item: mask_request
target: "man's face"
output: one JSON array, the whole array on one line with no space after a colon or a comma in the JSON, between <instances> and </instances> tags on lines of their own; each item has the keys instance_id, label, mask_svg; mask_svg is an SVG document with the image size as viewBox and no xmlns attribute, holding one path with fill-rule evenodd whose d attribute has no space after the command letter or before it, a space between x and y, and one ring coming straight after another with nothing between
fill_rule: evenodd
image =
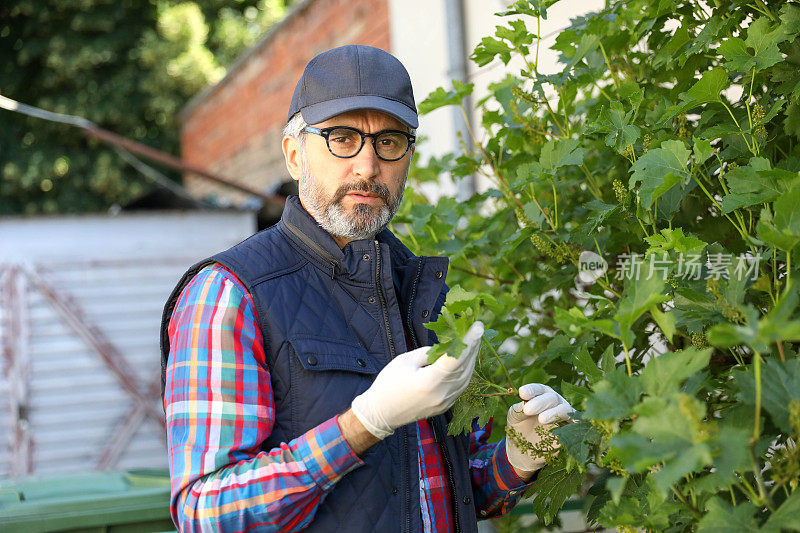
<instances>
[{"instance_id":1,"label":"man's face","mask_svg":"<svg viewBox=\"0 0 800 533\"><path fill-rule=\"evenodd\" d=\"M398 161L383 161L378 158L372 145L373 139L367 138L359 153L351 158L339 158L330 153L323 136L306 133L305 154L300 154L299 194L302 205L317 221L342 246L349 241L371 237L388 225L395 214L401 202L412 154L411 149ZM313 126L321 129L334 126L348 126L366 133L374 133L389 129L408 131L407 127L391 116L372 110L360 110L342 114Z\"/></svg>"}]
</instances>

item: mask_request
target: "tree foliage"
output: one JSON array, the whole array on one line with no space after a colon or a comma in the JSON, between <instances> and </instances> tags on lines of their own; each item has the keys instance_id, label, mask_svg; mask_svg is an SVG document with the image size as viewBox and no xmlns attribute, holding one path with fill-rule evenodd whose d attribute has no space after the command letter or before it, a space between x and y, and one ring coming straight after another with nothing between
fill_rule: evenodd
<instances>
[{"instance_id":1,"label":"tree foliage","mask_svg":"<svg viewBox=\"0 0 800 533\"><path fill-rule=\"evenodd\" d=\"M179 130L177 113L193 94L224 76L226 66L286 9L285 0L201 0L180 2L173 0L8 0L0 3L0 94L51 111L85 117L101 127L173 154L177 153ZM13 114L0 110L0 214L98 211L141 194L148 184L109 149L68 126Z\"/></svg>"},{"instance_id":2,"label":"tree foliage","mask_svg":"<svg viewBox=\"0 0 800 533\"><path fill-rule=\"evenodd\" d=\"M578 409L574 422L554 430L562 444L557 460L540 475L533 507L544 523L553 521L567 491L585 496L589 521L624 531L800 531L800 376L797 266L800 222L800 6L796 2L725 0L703 2L627 0L575 20L554 42L565 70L548 76L537 69L541 22L553 1L519 0L505 12L509 22L479 43L471 58L479 65L518 61L523 67L492 86L490 96L479 103L485 136L466 140L468 151L431 160L412 171L412 182L431 180L446 172L456 177L480 174L492 185L464 202L446 196L432 203L410 188L396 228L414 252L451 256L448 283L454 288L443 319L431 326L448 345L469 325L457 321L482 319L488 327L474 381L456 405L451 431L467 430L474 415L501 425L520 385L534 380L552 385ZM424 111L461 103L471 84L435 90L419 107ZM586 267L583 259L590 251L606 261L607 271Z\"/></svg>"}]
</instances>

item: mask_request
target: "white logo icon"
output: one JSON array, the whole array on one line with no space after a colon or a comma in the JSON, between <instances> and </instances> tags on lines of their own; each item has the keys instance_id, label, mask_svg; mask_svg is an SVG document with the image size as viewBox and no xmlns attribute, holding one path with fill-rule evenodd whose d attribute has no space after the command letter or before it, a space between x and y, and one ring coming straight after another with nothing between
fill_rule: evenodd
<instances>
[{"instance_id":1,"label":"white logo icon","mask_svg":"<svg viewBox=\"0 0 800 533\"><path fill-rule=\"evenodd\" d=\"M578 264L579 272L578 277L582 283L593 283L607 272L608 266L607 262L599 254L589 251L582 251L579 257Z\"/></svg>"}]
</instances>

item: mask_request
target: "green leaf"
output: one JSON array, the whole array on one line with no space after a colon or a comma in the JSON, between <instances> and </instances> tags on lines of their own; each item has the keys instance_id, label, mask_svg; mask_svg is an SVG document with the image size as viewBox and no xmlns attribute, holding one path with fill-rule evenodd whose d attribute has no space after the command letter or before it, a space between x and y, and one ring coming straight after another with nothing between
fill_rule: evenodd
<instances>
[{"instance_id":1,"label":"green leaf","mask_svg":"<svg viewBox=\"0 0 800 533\"><path fill-rule=\"evenodd\" d=\"M707 243L694 237L685 235L682 228L678 227L674 229L664 228L658 233L644 239L651 246L647 249L647 253L661 252L664 253L673 250L680 254L689 255L701 253Z\"/></svg>"},{"instance_id":2,"label":"green leaf","mask_svg":"<svg viewBox=\"0 0 800 533\"><path fill-rule=\"evenodd\" d=\"M603 377L603 373L592 358L585 343L577 351L573 351L573 357L572 361L577 371L581 372L586 378L590 385L598 381Z\"/></svg>"},{"instance_id":3,"label":"green leaf","mask_svg":"<svg viewBox=\"0 0 800 533\"><path fill-rule=\"evenodd\" d=\"M657 308L659 306L654 306L650 311L653 317L667 340L671 342L676 331L676 315L671 312L664 312Z\"/></svg>"},{"instance_id":4,"label":"green leaf","mask_svg":"<svg viewBox=\"0 0 800 533\"><path fill-rule=\"evenodd\" d=\"M614 337L618 337L614 330L614 324L612 320L606 319L598 319L596 320L586 317L583 312L579 308L574 307L567 311L562 308L558 307L555 310L555 323L564 332L574 337L579 336L582 332L592 330L599 331L607 335Z\"/></svg>"},{"instance_id":5,"label":"green leaf","mask_svg":"<svg viewBox=\"0 0 800 533\"><path fill-rule=\"evenodd\" d=\"M482 39L475 49L470 57L479 66L483 66L489 63L499 56L500 60L506 65L510 60L513 49L503 41L487 36Z\"/></svg>"},{"instance_id":6,"label":"green leaf","mask_svg":"<svg viewBox=\"0 0 800 533\"><path fill-rule=\"evenodd\" d=\"M796 316L799 296L796 288L796 284L793 280L785 289L776 302L775 306L758 322L758 332L755 343L762 351L766 351L767 346L773 342L784 341L796 342L800 340L800 320Z\"/></svg>"},{"instance_id":7,"label":"green leaf","mask_svg":"<svg viewBox=\"0 0 800 533\"><path fill-rule=\"evenodd\" d=\"M800 34L800 6L790 4L786 3L781 9L781 13L780 17L782 29L785 35L791 39L794 36Z\"/></svg>"},{"instance_id":8,"label":"green leaf","mask_svg":"<svg viewBox=\"0 0 800 533\"><path fill-rule=\"evenodd\" d=\"M703 163L707 160L714 155L715 151L711 145L710 141L702 139L695 139L694 143L693 154L694 154L695 164L699 165Z\"/></svg>"},{"instance_id":9,"label":"green leaf","mask_svg":"<svg viewBox=\"0 0 800 533\"><path fill-rule=\"evenodd\" d=\"M758 237L763 241L773 247L784 251L789 252L800 242L800 237L797 232L790 228L786 228L778 227L773 221L772 215L768 209L763 209L756 227Z\"/></svg>"},{"instance_id":10,"label":"green leaf","mask_svg":"<svg viewBox=\"0 0 800 533\"><path fill-rule=\"evenodd\" d=\"M708 503L706 507L707 510L705 515L700 521L698 525L698 533L750 533L758 530L754 517L756 510L755 506L748 501L739 502L735 507L730 505L719 497L714 497Z\"/></svg>"},{"instance_id":11,"label":"green leaf","mask_svg":"<svg viewBox=\"0 0 800 533\"><path fill-rule=\"evenodd\" d=\"M604 132L608 133L605 139L606 146L615 148L617 152L622 153L629 149L633 144L641 136L641 131L639 127L630 123L634 114L633 110L626 112L623 107L622 103L618 101L612 101L608 107L603 107L597 119L587 127L585 133Z\"/></svg>"},{"instance_id":12,"label":"green leaf","mask_svg":"<svg viewBox=\"0 0 800 533\"><path fill-rule=\"evenodd\" d=\"M567 424L563 426L552 430L552 433L556 435L560 443L571 456L580 464L585 464L592 455L594 450L600 445L602 439L600 434L596 428L588 421L584 420L580 420L574 423Z\"/></svg>"},{"instance_id":13,"label":"green leaf","mask_svg":"<svg viewBox=\"0 0 800 533\"><path fill-rule=\"evenodd\" d=\"M750 468L751 458L749 448L751 432L742 428L725 425L715 434L711 445L714 458L714 469L706 475L695 479L691 484L695 491L712 492L726 488L738 480L735 472L744 472Z\"/></svg>"},{"instance_id":14,"label":"green leaf","mask_svg":"<svg viewBox=\"0 0 800 533\"><path fill-rule=\"evenodd\" d=\"M632 174L629 180L629 187L633 187L638 183L643 183L638 192L644 208L649 209L654 201L674 185L682 181L688 181L689 175L687 165L690 153L685 147L682 141L671 140L663 142L660 148L650 150L639 158L631 167Z\"/></svg>"},{"instance_id":15,"label":"green leaf","mask_svg":"<svg viewBox=\"0 0 800 533\"><path fill-rule=\"evenodd\" d=\"M783 60L783 58L777 45L788 37L780 26L772 28L768 17L763 16L751 23L747 30L747 37L745 41L748 47L752 49L756 72L769 67Z\"/></svg>"},{"instance_id":16,"label":"green leaf","mask_svg":"<svg viewBox=\"0 0 800 533\"><path fill-rule=\"evenodd\" d=\"M792 189L800 186L800 178L797 173L779 169L772 169L769 160L755 156L750 161L748 165L742 166L728 172L725 177L729 188L729 194L722 199L722 213L728 213L738 208L758 204L775 200Z\"/></svg>"},{"instance_id":17,"label":"green leaf","mask_svg":"<svg viewBox=\"0 0 800 533\"><path fill-rule=\"evenodd\" d=\"M781 196L775 201L773 206L775 215L773 220L775 227L785 234L790 234L800 238L800 187L796 187Z\"/></svg>"},{"instance_id":18,"label":"green leaf","mask_svg":"<svg viewBox=\"0 0 800 533\"><path fill-rule=\"evenodd\" d=\"M532 43L535 35L528 31L524 21L520 19L508 21L508 26L497 26L495 35L500 38L509 41L511 45L522 50L526 50L525 46Z\"/></svg>"},{"instance_id":19,"label":"green leaf","mask_svg":"<svg viewBox=\"0 0 800 533\"><path fill-rule=\"evenodd\" d=\"M636 320L655 305L668 300L669 296L663 294L665 281L656 275L649 277L642 275L637 278L629 280L624 291L614 318L618 323L621 337L626 346L631 347L633 342L633 335L630 329Z\"/></svg>"},{"instance_id":20,"label":"green leaf","mask_svg":"<svg viewBox=\"0 0 800 533\"><path fill-rule=\"evenodd\" d=\"M418 106L419 112L422 115L429 113L434 110L443 107L453 105L460 106L464 98L472 93L474 87L473 83L465 84L457 80L453 80L453 89L446 91L443 87L439 87L428 95Z\"/></svg>"},{"instance_id":21,"label":"green leaf","mask_svg":"<svg viewBox=\"0 0 800 533\"><path fill-rule=\"evenodd\" d=\"M591 213L587 216L584 229L587 235L590 235L596 232L600 226L604 224L612 215L620 209L620 204L607 204L597 199L593 199L582 206Z\"/></svg>"},{"instance_id":22,"label":"green leaf","mask_svg":"<svg viewBox=\"0 0 800 533\"><path fill-rule=\"evenodd\" d=\"M603 420L609 419L614 420L628 416L639 402L639 398L642 390L639 380L636 376L629 377L623 365L606 374L605 378L593 386L593 394L586 399L585 403L584 418Z\"/></svg>"},{"instance_id":23,"label":"green leaf","mask_svg":"<svg viewBox=\"0 0 800 533\"><path fill-rule=\"evenodd\" d=\"M545 143L542 147L539 161L543 170L546 172L551 173L556 169L563 166L574 165L580 165L583 161L583 148L580 147L580 141L577 139L567 139L565 140L551 140Z\"/></svg>"},{"instance_id":24,"label":"green leaf","mask_svg":"<svg viewBox=\"0 0 800 533\"><path fill-rule=\"evenodd\" d=\"M454 315L445 305L442 310L436 322L425 323L425 327L435 332L439 342L428 351L428 363L433 363L440 357L445 354L451 355L453 357L458 357L466 347L462 340L464 335L475 319L474 314L470 308L464 315L458 316Z\"/></svg>"},{"instance_id":25,"label":"green leaf","mask_svg":"<svg viewBox=\"0 0 800 533\"><path fill-rule=\"evenodd\" d=\"M536 483L536 495L533 501L533 508L538 517L547 525L553 522L567 498L571 496L577 491L583 476L577 468L571 470L567 468L566 455L562 454L558 462L545 466L539 473Z\"/></svg>"},{"instance_id":26,"label":"green leaf","mask_svg":"<svg viewBox=\"0 0 800 533\"><path fill-rule=\"evenodd\" d=\"M608 373L613 371L616 367L614 352L614 347L611 343L604 351L601 357L600 366L604 373Z\"/></svg>"},{"instance_id":27,"label":"green leaf","mask_svg":"<svg viewBox=\"0 0 800 533\"><path fill-rule=\"evenodd\" d=\"M678 392L680 384L686 379L698 372L707 366L712 350L708 349L700 350L692 347L682 351L674 353L668 352L650 360L641 374L641 382L644 390L647 394L657 396Z\"/></svg>"},{"instance_id":28,"label":"green leaf","mask_svg":"<svg viewBox=\"0 0 800 533\"><path fill-rule=\"evenodd\" d=\"M565 66L565 70L570 70L581 60L597 48L601 40L600 36L592 33L584 33L581 37L581 39L575 52Z\"/></svg>"},{"instance_id":29,"label":"green leaf","mask_svg":"<svg viewBox=\"0 0 800 533\"><path fill-rule=\"evenodd\" d=\"M764 408L770 415L775 424L786 434L790 434L794 431L791 425L790 409L793 403L800 406L800 359L793 359L783 363L776 360L769 360L763 367L762 382L770 384L762 389L762 404Z\"/></svg>"},{"instance_id":30,"label":"green leaf","mask_svg":"<svg viewBox=\"0 0 800 533\"><path fill-rule=\"evenodd\" d=\"M791 494L769 518L762 528L762 530L777 533L789 531L800 531L800 490L795 489Z\"/></svg>"},{"instance_id":31,"label":"green leaf","mask_svg":"<svg viewBox=\"0 0 800 533\"><path fill-rule=\"evenodd\" d=\"M723 68L716 68L705 72L701 77L686 93L682 93L679 97L683 102L684 109L688 110L699 105L710 102L720 102L720 93L728 87L729 83L728 75Z\"/></svg>"},{"instance_id":32,"label":"green leaf","mask_svg":"<svg viewBox=\"0 0 800 533\"><path fill-rule=\"evenodd\" d=\"M737 72L746 72L753 68L756 62L752 55L748 51L745 41L737 37L732 37L722 42L717 51L727 60L724 66L730 71Z\"/></svg>"}]
</instances>

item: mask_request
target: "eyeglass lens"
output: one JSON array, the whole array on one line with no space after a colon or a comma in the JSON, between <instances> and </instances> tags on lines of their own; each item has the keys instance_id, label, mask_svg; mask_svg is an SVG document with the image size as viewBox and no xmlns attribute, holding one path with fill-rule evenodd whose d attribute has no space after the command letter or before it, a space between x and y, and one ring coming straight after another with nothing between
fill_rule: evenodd
<instances>
[{"instance_id":1,"label":"eyeglass lens","mask_svg":"<svg viewBox=\"0 0 800 533\"><path fill-rule=\"evenodd\" d=\"M358 153L362 145L362 139L360 133L354 130L342 128L331 130L328 136L328 145L331 152L335 155L341 157L352 157ZM399 133L385 132L378 135L374 140L375 151L380 158L391 160L400 158L405 154L408 148L409 141L407 137Z\"/></svg>"}]
</instances>

